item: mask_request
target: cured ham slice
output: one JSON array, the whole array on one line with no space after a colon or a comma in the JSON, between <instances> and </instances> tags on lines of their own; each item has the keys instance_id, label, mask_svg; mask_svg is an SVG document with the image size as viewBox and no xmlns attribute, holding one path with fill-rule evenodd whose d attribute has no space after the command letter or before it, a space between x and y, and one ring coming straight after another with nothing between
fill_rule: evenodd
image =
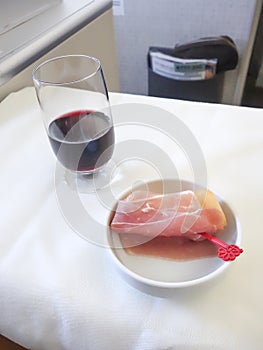
<instances>
[{"instance_id":1,"label":"cured ham slice","mask_svg":"<svg viewBox=\"0 0 263 350\"><path fill-rule=\"evenodd\" d=\"M226 218L220 205L215 195L209 190L204 189L194 192L189 190L175 193L165 194L158 194L141 191L134 192L124 199L119 201L111 223L112 230L120 234L130 234L143 235L152 238L159 236L162 237L186 237L195 240L201 240L204 238L198 233L206 232L215 234L223 230L226 225Z\"/></svg>"}]
</instances>

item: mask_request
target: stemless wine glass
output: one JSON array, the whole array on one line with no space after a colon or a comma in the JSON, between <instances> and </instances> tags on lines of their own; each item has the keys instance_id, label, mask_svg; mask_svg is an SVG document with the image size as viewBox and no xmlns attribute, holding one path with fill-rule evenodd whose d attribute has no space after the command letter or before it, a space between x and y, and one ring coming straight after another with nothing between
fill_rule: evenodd
<instances>
[{"instance_id":1,"label":"stemless wine glass","mask_svg":"<svg viewBox=\"0 0 263 350\"><path fill-rule=\"evenodd\" d=\"M97 58L84 55L67 55L53 58L42 63L33 70L33 79L47 134L54 152L59 162L64 166L66 177L69 181L78 178L82 179L82 187L86 188L86 192L91 192L106 185L109 177L103 173L105 168L112 156L114 147L114 131L108 93L100 62Z\"/></svg>"}]
</instances>

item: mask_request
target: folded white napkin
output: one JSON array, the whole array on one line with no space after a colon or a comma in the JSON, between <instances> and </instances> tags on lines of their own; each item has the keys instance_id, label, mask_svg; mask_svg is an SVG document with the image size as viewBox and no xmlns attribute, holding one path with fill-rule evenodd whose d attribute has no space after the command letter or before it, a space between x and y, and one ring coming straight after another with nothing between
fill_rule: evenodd
<instances>
[{"instance_id":1,"label":"folded white napkin","mask_svg":"<svg viewBox=\"0 0 263 350\"><path fill-rule=\"evenodd\" d=\"M212 350L261 349L263 338L262 332L263 292L260 263L261 259L262 235L252 218L258 223L262 206L263 190L261 185L257 196L251 193L263 178L262 165L256 170L255 165L263 160L263 115L253 110L253 116L245 117L249 110L240 111L240 108L215 106L203 104L136 97L138 101L157 103L179 113L184 112L185 122L192 126L199 138L211 143L202 143L208 159L209 174L220 190L232 197L240 215L244 236L242 245L246 252L220 277L208 283L192 288L177 290L171 297L161 298L146 294L133 288L124 281L115 266L107 249L84 240L68 225L58 205L54 183L55 158L52 153L39 114L33 88L27 88L11 95L0 104L1 205L0 238L0 333L28 348L39 350L43 349L114 350L118 349L135 350ZM135 97L111 94L113 102L134 102ZM204 126L202 118L207 119L209 128L202 134ZM209 160L214 150L217 159ZM216 141L220 139L224 140L220 147ZM253 211L248 220L245 213ZM221 147L224 158L219 157ZM91 229L87 221L87 231Z\"/></svg>"}]
</instances>

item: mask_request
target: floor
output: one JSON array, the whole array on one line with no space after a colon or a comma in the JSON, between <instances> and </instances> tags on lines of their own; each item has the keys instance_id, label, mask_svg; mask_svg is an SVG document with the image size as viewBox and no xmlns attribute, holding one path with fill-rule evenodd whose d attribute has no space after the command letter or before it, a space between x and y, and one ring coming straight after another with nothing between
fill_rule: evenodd
<instances>
[{"instance_id":1,"label":"floor","mask_svg":"<svg viewBox=\"0 0 263 350\"><path fill-rule=\"evenodd\" d=\"M256 81L252 77L248 77L244 91L242 102L242 105L245 106L260 108L262 108L263 106L263 87L256 87Z\"/></svg>"},{"instance_id":2,"label":"floor","mask_svg":"<svg viewBox=\"0 0 263 350\"><path fill-rule=\"evenodd\" d=\"M0 349L3 350L26 350L26 349L15 343L8 339L4 337L0 334Z\"/></svg>"}]
</instances>

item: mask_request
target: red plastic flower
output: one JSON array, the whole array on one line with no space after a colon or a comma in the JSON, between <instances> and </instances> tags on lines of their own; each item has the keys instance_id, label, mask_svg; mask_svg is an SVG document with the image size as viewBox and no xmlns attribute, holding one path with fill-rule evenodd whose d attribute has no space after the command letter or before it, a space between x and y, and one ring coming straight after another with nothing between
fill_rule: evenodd
<instances>
[{"instance_id":1,"label":"red plastic flower","mask_svg":"<svg viewBox=\"0 0 263 350\"><path fill-rule=\"evenodd\" d=\"M225 261L231 261L235 260L236 257L240 255L243 251L242 249L235 245L229 245L227 248L221 247L218 250L218 257L224 260Z\"/></svg>"}]
</instances>

